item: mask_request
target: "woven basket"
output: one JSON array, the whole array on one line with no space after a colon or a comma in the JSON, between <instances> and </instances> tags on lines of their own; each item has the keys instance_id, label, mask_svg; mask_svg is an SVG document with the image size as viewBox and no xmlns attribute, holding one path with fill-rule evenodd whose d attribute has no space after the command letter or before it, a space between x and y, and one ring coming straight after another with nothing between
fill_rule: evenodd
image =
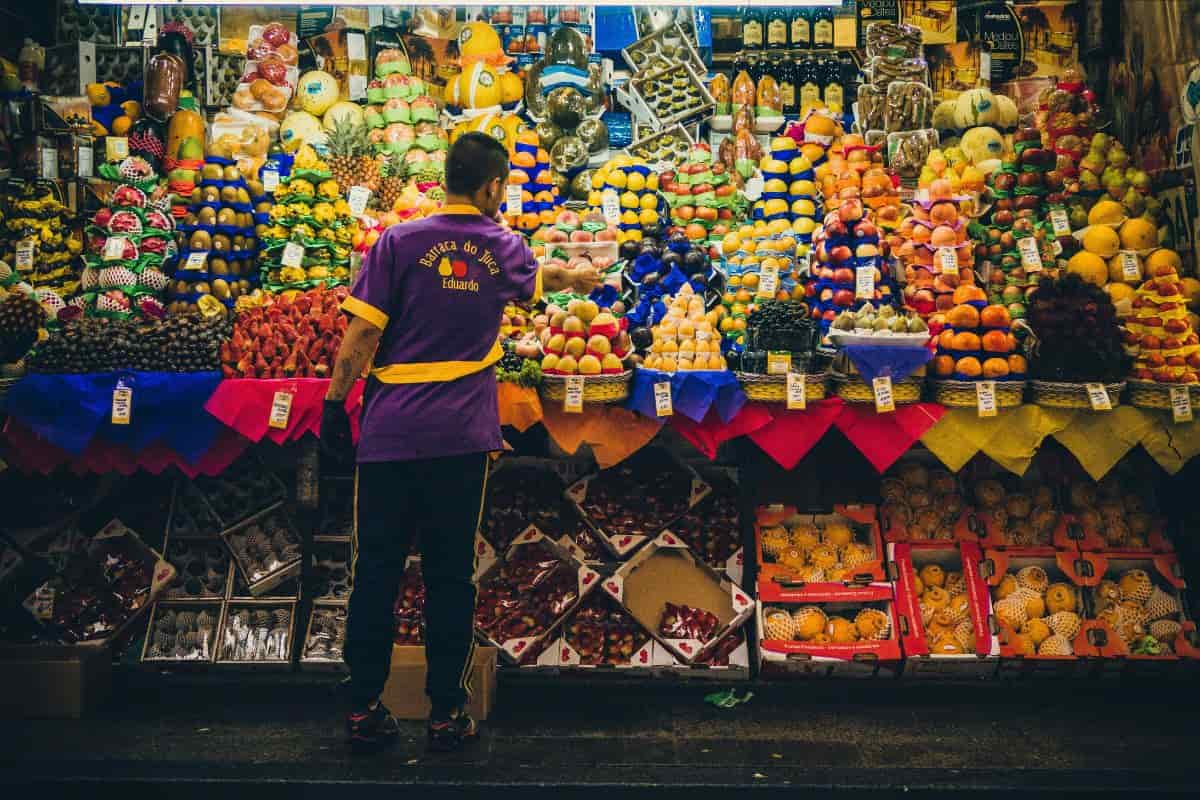
<instances>
[{"instance_id":1,"label":"woven basket","mask_svg":"<svg viewBox=\"0 0 1200 800\"><path fill-rule=\"evenodd\" d=\"M1043 381L1030 381L1032 391L1033 403L1046 407L1072 409L1091 409L1092 406L1087 389L1087 384ZM1121 395L1126 385L1124 381L1104 384L1111 406L1115 407L1119 405Z\"/></svg>"},{"instance_id":2,"label":"woven basket","mask_svg":"<svg viewBox=\"0 0 1200 800\"><path fill-rule=\"evenodd\" d=\"M1167 410L1171 409L1170 394L1171 387L1179 384L1160 383L1151 381L1129 380L1127 384L1129 389L1129 401L1134 406L1144 408ZM1200 410L1200 384L1187 384L1192 410Z\"/></svg>"},{"instance_id":3,"label":"woven basket","mask_svg":"<svg viewBox=\"0 0 1200 800\"><path fill-rule=\"evenodd\" d=\"M875 397L873 387L858 376L850 377L835 375L833 381L835 395L850 403L875 404ZM892 390L894 403L898 405L917 403L920 399L923 383L922 378L911 377L893 382Z\"/></svg>"},{"instance_id":4,"label":"woven basket","mask_svg":"<svg viewBox=\"0 0 1200 800\"><path fill-rule=\"evenodd\" d=\"M632 371L627 370L619 374L583 377L583 399L585 403L616 403L628 398ZM544 375L538 392L543 399L560 402L565 400L567 376L555 375Z\"/></svg>"},{"instance_id":5,"label":"woven basket","mask_svg":"<svg viewBox=\"0 0 1200 800\"><path fill-rule=\"evenodd\" d=\"M0 400L2 400L12 386L21 380L24 375L19 373L23 371L23 367L19 372L15 365L5 365L7 374L4 377L0 377ZM12 372L17 372L18 374L13 375ZM7 368L12 367L12 369Z\"/></svg>"},{"instance_id":6,"label":"woven basket","mask_svg":"<svg viewBox=\"0 0 1200 800\"><path fill-rule=\"evenodd\" d=\"M787 382L786 375L764 375L751 373L735 372L737 378L748 399L763 402L786 402ZM826 385L827 373L805 374L805 402L822 400L827 396Z\"/></svg>"},{"instance_id":7,"label":"woven basket","mask_svg":"<svg viewBox=\"0 0 1200 800\"><path fill-rule=\"evenodd\" d=\"M934 389L935 400L944 406L959 408L977 408L978 400L975 381L936 380L930 382ZM1022 404L1026 381L995 381L996 405L998 409L1011 408Z\"/></svg>"}]
</instances>

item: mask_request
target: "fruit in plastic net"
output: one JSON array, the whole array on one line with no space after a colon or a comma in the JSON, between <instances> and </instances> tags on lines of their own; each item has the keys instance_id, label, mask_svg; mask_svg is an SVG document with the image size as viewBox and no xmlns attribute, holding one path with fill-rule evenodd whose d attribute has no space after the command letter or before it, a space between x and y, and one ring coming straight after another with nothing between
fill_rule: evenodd
<instances>
[{"instance_id":1,"label":"fruit in plastic net","mask_svg":"<svg viewBox=\"0 0 1200 800\"><path fill-rule=\"evenodd\" d=\"M1063 611L1052 615L1045 620L1046 624L1054 634L1073 640L1079 633L1081 626L1081 618L1075 612Z\"/></svg>"},{"instance_id":2,"label":"fruit in plastic net","mask_svg":"<svg viewBox=\"0 0 1200 800\"><path fill-rule=\"evenodd\" d=\"M1158 587L1155 587L1145 605L1145 612L1148 620L1158 620L1176 614L1181 610L1177 599Z\"/></svg>"},{"instance_id":3,"label":"fruit in plastic net","mask_svg":"<svg viewBox=\"0 0 1200 800\"><path fill-rule=\"evenodd\" d=\"M1054 634L1044 640L1037 649L1038 655L1049 656L1066 656L1074 654L1073 647L1070 640L1063 636Z\"/></svg>"},{"instance_id":4,"label":"fruit in plastic net","mask_svg":"<svg viewBox=\"0 0 1200 800\"><path fill-rule=\"evenodd\" d=\"M853 533L850 527L844 523L837 522L826 525L822 533L821 538L824 543L839 548L847 546L853 539Z\"/></svg>"},{"instance_id":5,"label":"fruit in plastic net","mask_svg":"<svg viewBox=\"0 0 1200 800\"><path fill-rule=\"evenodd\" d=\"M966 592L966 583L962 572L959 571L947 572L944 588L952 595L962 594Z\"/></svg>"},{"instance_id":6,"label":"fruit in plastic net","mask_svg":"<svg viewBox=\"0 0 1200 800\"><path fill-rule=\"evenodd\" d=\"M802 522L791 527L790 536L790 541L793 546L800 547L806 550L810 550L820 544L820 533L816 526L808 522Z\"/></svg>"},{"instance_id":7,"label":"fruit in plastic net","mask_svg":"<svg viewBox=\"0 0 1200 800\"><path fill-rule=\"evenodd\" d=\"M994 612L998 620L1010 626L1015 630L1019 630L1028 618L1024 601L1020 598L1014 597L1009 597L995 603Z\"/></svg>"},{"instance_id":8,"label":"fruit in plastic net","mask_svg":"<svg viewBox=\"0 0 1200 800\"><path fill-rule=\"evenodd\" d=\"M936 564L927 564L921 568L918 574L923 584L927 587L943 587L946 579L945 572L941 566Z\"/></svg>"},{"instance_id":9,"label":"fruit in plastic net","mask_svg":"<svg viewBox=\"0 0 1200 800\"><path fill-rule=\"evenodd\" d=\"M1046 612L1046 607L1043 595L1032 590L1028 589L1022 588L1013 596L1020 598L1025 605L1027 618L1039 618L1045 616Z\"/></svg>"},{"instance_id":10,"label":"fruit in plastic net","mask_svg":"<svg viewBox=\"0 0 1200 800\"><path fill-rule=\"evenodd\" d=\"M830 618L827 624L826 631L829 635L832 642L839 644L845 644L857 641L859 637L856 625L843 617L836 616Z\"/></svg>"},{"instance_id":11,"label":"fruit in plastic net","mask_svg":"<svg viewBox=\"0 0 1200 800\"><path fill-rule=\"evenodd\" d=\"M1076 598L1074 589L1067 583L1057 582L1048 587L1045 596L1046 611L1052 614L1064 611L1076 611Z\"/></svg>"},{"instance_id":12,"label":"fruit in plastic net","mask_svg":"<svg viewBox=\"0 0 1200 800\"><path fill-rule=\"evenodd\" d=\"M869 545L857 542L853 542L844 548L841 555L844 566L851 569L874 560L875 556L873 550Z\"/></svg>"},{"instance_id":13,"label":"fruit in plastic net","mask_svg":"<svg viewBox=\"0 0 1200 800\"><path fill-rule=\"evenodd\" d=\"M822 544L813 548L809 553L809 560L813 566L823 569L828 569L834 567L838 562L838 554L836 549L832 546L828 544Z\"/></svg>"},{"instance_id":14,"label":"fruit in plastic net","mask_svg":"<svg viewBox=\"0 0 1200 800\"><path fill-rule=\"evenodd\" d=\"M1021 634L1030 638L1033 642L1035 646L1039 646L1044 640L1054 633L1045 619L1032 619L1026 621L1020 630Z\"/></svg>"},{"instance_id":15,"label":"fruit in plastic net","mask_svg":"<svg viewBox=\"0 0 1200 800\"><path fill-rule=\"evenodd\" d=\"M964 652L972 653L976 652L976 640L974 627L969 620L965 620L956 625L954 631L954 635Z\"/></svg>"},{"instance_id":16,"label":"fruit in plastic net","mask_svg":"<svg viewBox=\"0 0 1200 800\"><path fill-rule=\"evenodd\" d=\"M779 563L790 570L794 571L798 571L807 565L807 557L805 552L800 548L789 546L780 553L778 557Z\"/></svg>"},{"instance_id":17,"label":"fruit in plastic net","mask_svg":"<svg viewBox=\"0 0 1200 800\"><path fill-rule=\"evenodd\" d=\"M795 638L795 624L792 616L787 610L772 608L764 613L764 633L767 639L774 640L790 640Z\"/></svg>"},{"instance_id":18,"label":"fruit in plastic net","mask_svg":"<svg viewBox=\"0 0 1200 800\"><path fill-rule=\"evenodd\" d=\"M935 585L931 586L927 585L925 592L921 596L921 604L926 605L935 610L943 607L949 602L950 596L945 589Z\"/></svg>"},{"instance_id":19,"label":"fruit in plastic net","mask_svg":"<svg viewBox=\"0 0 1200 800\"><path fill-rule=\"evenodd\" d=\"M1156 639L1160 641L1167 641L1174 640L1183 628L1177 620L1161 619L1155 621L1150 624L1149 629L1150 634Z\"/></svg>"},{"instance_id":20,"label":"fruit in plastic net","mask_svg":"<svg viewBox=\"0 0 1200 800\"><path fill-rule=\"evenodd\" d=\"M854 623L860 637L867 640L883 640L889 637L891 630L891 622L889 616L884 612L878 609L864 608L857 613Z\"/></svg>"},{"instance_id":21,"label":"fruit in plastic net","mask_svg":"<svg viewBox=\"0 0 1200 800\"><path fill-rule=\"evenodd\" d=\"M1037 649L1031 638L1023 634L1016 634L1012 640L1012 645L1015 651L1018 655L1029 656L1033 656L1037 654Z\"/></svg>"},{"instance_id":22,"label":"fruit in plastic net","mask_svg":"<svg viewBox=\"0 0 1200 800\"><path fill-rule=\"evenodd\" d=\"M1139 603L1145 603L1153 593L1154 586L1149 576L1144 570L1136 569L1131 569L1122 574L1117 582L1123 600L1133 600Z\"/></svg>"},{"instance_id":23,"label":"fruit in plastic net","mask_svg":"<svg viewBox=\"0 0 1200 800\"><path fill-rule=\"evenodd\" d=\"M956 655L965 653L964 649L956 636L953 633L939 636L930 647L930 651L931 655Z\"/></svg>"},{"instance_id":24,"label":"fruit in plastic net","mask_svg":"<svg viewBox=\"0 0 1200 800\"><path fill-rule=\"evenodd\" d=\"M819 607L810 605L800 607L793 612L793 621L795 625L795 636L801 640L806 641L811 640L819 634L825 632L828 620L825 614Z\"/></svg>"},{"instance_id":25,"label":"fruit in plastic net","mask_svg":"<svg viewBox=\"0 0 1200 800\"><path fill-rule=\"evenodd\" d=\"M771 526L762 530L762 548L764 555L777 559L780 555L790 544L788 531L781 526Z\"/></svg>"},{"instance_id":26,"label":"fruit in plastic net","mask_svg":"<svg viewBox=\"0 0 1200 800\"><path fill-rule=\"evenodd\" d=\"M1120 587L1113 581L1108 579L1104 579L1097 585L1093 591L1093 596L1099 611L1116 604L1122 599L1122 593Z\"/></svg>"},{"instance_id":27,"label":"fruit in plastic net","mask_svg":"<svg viewBox=\"0 0 1200 800\"><path fill-rule=\"evenodd\" d=\"M1016 576L1016 580L1019 587L1027 588L1040 595L1044 593L1048 588L1049 582L1048 576L1045 570L1038 566L1032 565L1023 568L1018 571Z\"/></svg>"},{"instance_id":28,"label":"fruit in plastic net","mask_svg":"<svg viewBox=\"0 0 1200 800\"><path fill-rule=\"evenodd\" d=\"M1010 573L1003 576L993 593L997 601L1004 599L1016 592L1019 587L1018 586L1015 576Z\"/></svg>"},{"instance_id":29,"label":"fruit in plastic net","mask_svg":"<svg viewBox=\"0 0 1200 800\"><path fill-rule=\"evenodd\" d=\"M964 593L960 593L951 596L945 608L955 625L965 620L969 620L971 616L970 603L968 595Z\"/></svg>"},{"instance_id":30,"label":"fruit in plastic net","mask_svg":"<svg viewBox=\"0 0 1200 800\"><path fill-rule=\"evenodd\" d=\"M809 583L822 582L828 580L828 575L825 570L813 565L808 565L802 567L795 572L797 580Z\"/></svg>"}]
</instances>

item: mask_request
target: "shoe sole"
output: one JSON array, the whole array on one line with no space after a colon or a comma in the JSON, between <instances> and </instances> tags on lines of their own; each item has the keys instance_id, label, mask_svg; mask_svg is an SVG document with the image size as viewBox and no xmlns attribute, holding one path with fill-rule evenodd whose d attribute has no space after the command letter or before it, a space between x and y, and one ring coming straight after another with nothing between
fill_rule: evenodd
<instances>
[{"instance_id":1,"label":"shoe sole","mask_svg":"<svg viewBox=\"0 0 1200 800\"><path fill-rule=\"evenodd\" d=\"M475 744L479 739L479 734L477 730L471 734L463 737L455 744L439 744L436 740L430 739L427 743L427 750L431 752L444 753L456 752L464 749L470 745Z\"/></svg>"}]
</instances>

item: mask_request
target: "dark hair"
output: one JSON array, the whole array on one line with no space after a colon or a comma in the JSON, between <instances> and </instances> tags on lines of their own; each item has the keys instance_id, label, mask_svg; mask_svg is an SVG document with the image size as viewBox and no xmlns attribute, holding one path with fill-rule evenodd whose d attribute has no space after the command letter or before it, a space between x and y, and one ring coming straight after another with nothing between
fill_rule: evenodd
<instances>
[{"instance_id":1,"label":"dark hair","mask_svg":"<svg viewBox=\"0 0 1200 800\"><path fill-rule=\"evenodd\" d=\"M500 142L488 135L480 132L469 132L460 136L450 148L446 160L445 169L447 190L455 194L471 196L492 179L506 177L509 171L509 154Z\"/></svg>"}]
</instances>

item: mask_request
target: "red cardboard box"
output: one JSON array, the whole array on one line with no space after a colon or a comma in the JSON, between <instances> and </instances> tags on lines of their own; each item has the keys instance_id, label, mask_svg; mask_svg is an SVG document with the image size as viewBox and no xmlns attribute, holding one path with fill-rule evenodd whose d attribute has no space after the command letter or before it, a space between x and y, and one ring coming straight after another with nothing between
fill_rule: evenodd
<instances>
[{"instance_id":1,"label":"red cardboard box","mask_svg":"<svg viewBox=\"0 0 1200 800\"><path fill-rule=\"evenodd\" d=\"M759 565L758 588L761 595L770 585L805 591L816 597L852 586L865 586L885 579L884 546L874 504L857 506L835 506L831 514L800 514L791 506L771 506L757 509L755 530L755 549ZM837 558L837 566L828 571L819 566L827 561L813 557L818 548L833 547L832 556L827 549L822 551L824 558ZM848 528L852 539L847 543L840 538L835 542L828 539L831 526L837 526L843 537ZM851 546L857 548L856 563L846 566L846 551ZM787 561L792 556L802 557L803 564ZM786 531L788 544L778 544L782 539L782 531ZM810 580L814 575L819 576L817 580Z\"/></svg>"}]
</instances>

